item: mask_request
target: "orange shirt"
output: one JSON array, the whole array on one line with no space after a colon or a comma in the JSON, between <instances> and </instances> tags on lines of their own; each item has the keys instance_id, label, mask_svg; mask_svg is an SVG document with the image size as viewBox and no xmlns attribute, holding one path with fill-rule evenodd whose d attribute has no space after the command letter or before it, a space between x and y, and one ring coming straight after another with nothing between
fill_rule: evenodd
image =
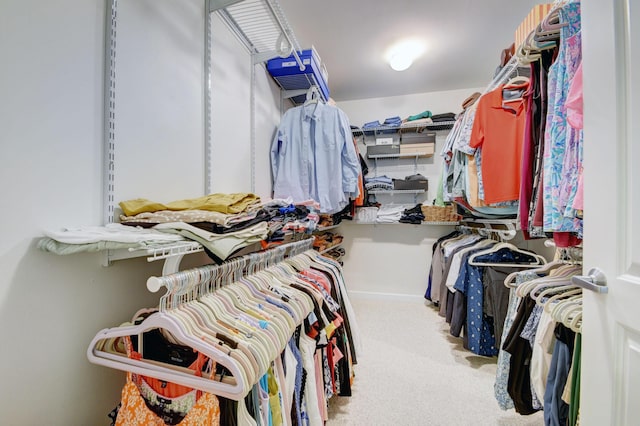
<instances>
[{"instance_id":1,"label":"orange shirt","mask_svg":"<svg viewBox=\"0 0 640 426\"><path fill-rule=\"evenodd\" d=\"M482 151L482 176L484 188L484 203L491 204L519 199L521 172L522 150L526 117L526 107L524 101L520 100L507 103L509 107L516 110L502 108L502 85L493 91L487 93L479 99L473 128L470 141L470 146L475 148L480 147ZM527 84L509 87L512 89L523 87L527 88Z\"/></svg>"}]
</instances>

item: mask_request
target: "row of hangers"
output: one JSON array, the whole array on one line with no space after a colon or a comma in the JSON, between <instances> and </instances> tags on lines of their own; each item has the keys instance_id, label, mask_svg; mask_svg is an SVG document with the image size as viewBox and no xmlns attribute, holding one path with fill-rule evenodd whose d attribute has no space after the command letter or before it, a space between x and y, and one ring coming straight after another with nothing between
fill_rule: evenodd
<instances>
[{"instance_id":1,"label":"row of hangers","mask_svg":"<svg viewBox=\"0 0 640 426\"><path fill-rule=\"evenodd\" d=\"M503 51L503 57L501 61L502 67L500 71L494 77L483 93L487 93L502 85L510 86L524 82L528 82L528 78L520 75L520 66L526 66L539 58L541 51L551 49L557 46L559 39L561 29L568 24L560 22L559 10L566 4L573 2L573 0L557 0L553 5L551 10L543 19L533 31L531 31L520 46L511 46Z\"/></svg>"},{"instance_id":2,"label":"row of hangers","mask_svg":"<svg viewBox=\"0 0 640 426\"><path fill-rule=\"evenodd\" d=\"M241 400L267 371L272 361L277 360L296 329L314 309L313 300L304 292L290 286L295 280L295 274L318 261L317 252L309 250L312 240L298 243L298 251L304 246L308 250L285 259L286 248L279 247L265 254L250 255L227 264L202 267L161 277L162 284L167 287L167 292L161 299L160 310L152 313L138 325L126 325L102 330L96 334L87 351L88 358L93 363L186 386L235 400ZM185 368L144 358L143 333L153 329L160 329L165 337L177 344L188 346L226 369L229 374L210 377L202 377ZM115 349L117 340L138 335L140 359L134 359ZM269 300L276 301L279 305L271 304Z\"/></svg>"},{"instance_id":3,"label":"row of hangers","mask_svg":"<svg viewBox=\"0 0 640 426\"><path fill-rule=\"evenodd\" d=\"M577 285L572 281L572 277L582 274L582 266L580 261L574 261L566 258L561 249L557 249L554 261L530 271L541 276L516 286L514 281L518 272L513 273L506 277L504 283L507 287L515 289L515 294L519 297L531 297L550 314L554 321L559 322L575 332L580 332L582 323L582 300L583 288Z\"/></svg>"},{"instance_id":4,"label":"row of hangers","mask_svg":"<svg viewBox=\"0 0 640 426\"><path fill-rule=\"evenodd\" d=\"M559 12L562 7L571 1L556 1L551 10L543 19L534 30L530 32L521 45L517 49L515 55L521 64L528 64L539 59L541 51L552 49L556 47L559 41L561 29L568 24L560 21L560 16Z\"/></svg>"}]
</instances>

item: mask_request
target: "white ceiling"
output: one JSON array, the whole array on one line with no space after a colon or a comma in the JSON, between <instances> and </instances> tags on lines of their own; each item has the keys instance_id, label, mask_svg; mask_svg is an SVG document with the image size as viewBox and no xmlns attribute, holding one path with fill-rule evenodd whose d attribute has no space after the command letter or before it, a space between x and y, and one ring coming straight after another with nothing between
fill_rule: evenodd
<instances>
[{"instance_id":1,"label":"white ceiling","mask_svg":"<svg viewBox=\"0 0 640 426\"><path fill-rule=\"evenodd\" d=\"M378 0L278 0L302 48L314 46L328 69L331 97L338 101L487 86L500 60L501 51L513 42L515 30L538 0L402 0L398 1ZM427 52L406 71L394 72L384 60L385 50L395 42L408 37L424 39L428 46Z\"/></svg>"}]
</instances>

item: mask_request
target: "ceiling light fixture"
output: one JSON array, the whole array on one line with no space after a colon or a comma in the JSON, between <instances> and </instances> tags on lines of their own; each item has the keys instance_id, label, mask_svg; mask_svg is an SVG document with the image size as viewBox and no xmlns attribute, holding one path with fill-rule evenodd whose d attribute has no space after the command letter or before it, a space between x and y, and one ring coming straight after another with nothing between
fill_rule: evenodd
<instances>
[{"instance_id":1,"label":"ceiling light fixture","mask_svg":"<svg viewBox=\"0 0 640 426\"><path fill-rule=\"evenodd\" d=\"M408 69L412 65L414 61L424 53L425 49L425 44L417 40L405 40L397 43L388 50L386 57L392 69L398 71L402 71Z\"/></svg>"}]
</instances>

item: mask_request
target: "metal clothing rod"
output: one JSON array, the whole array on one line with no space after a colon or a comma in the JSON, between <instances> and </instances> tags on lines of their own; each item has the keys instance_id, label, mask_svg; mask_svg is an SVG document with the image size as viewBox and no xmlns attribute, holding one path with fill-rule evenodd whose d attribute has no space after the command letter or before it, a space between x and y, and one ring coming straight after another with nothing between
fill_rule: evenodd
<instances>
[{"instance_id":1,"label":"metal clothing rod","mask_svg":"<svg viewBox=\"0 0 640 426\"><path fill-rule=\"evenodd\" d=\"M203 278L210 277L215 277L218 272L224 271L227 275L231 273L245 273L245 268L249 269L264 263L265 268L272 265L276 255L283 258L286 253L291 257L311 249L313 244L313 239L309 238L304 240L281 245L263 252L252 253L241 257L231 259L227 262L217 265L208 265L174 273L158 277L152 276L147 279L147 286L148 290L154 293L159 291L161 287L166 287L169 291L173 290L176 285L184 286L185 282L192 286L200 285ZM232 266L234 270L230 270Z\"/></svg>"},{"instance_id":2,"label":"metal clothing rod","mask_svg":"<svg viewBox=\"0 0 640 426\"><path fill-rule=\"evenodd\" d=\"M481 219L478 218L474 219L469 219L463 220L461 225L458 225L458 229L463 230L478 232L480 235L487 236L492 233L496 234L503 240L512 240L517 234L518 228L518 224L513 220L487 219ZM479 226L474 226L471 224L476 224Z\"/></svg>"},{"instance_id":3,"label":"metal clothing rod","mask_svg":"<svg viewBox=\"0 0 640 426\"><path fill-rule=\"evenodd\" d=\"M480 235L487 236L492 233L497 234L500 239L505 240L510 240L514 238L517 233L517 229L498 229L483 227L476 227L464 225L458 225L457 228L461 230L476 232Z\"/></svg>"},{"instance_id":4,"label":"metal clothing rod","mask_svg":"<svg viewBox=\"0 0 640 426\"><path fill-rule=\"evenodd\" d=\"M492 80L486 88L483 93L487 93L493 90L499 86L499 85L508 80L512 72L516 70L519 66L518 59L514 54L507 63Z\"/></svg>"}]
</instances>

